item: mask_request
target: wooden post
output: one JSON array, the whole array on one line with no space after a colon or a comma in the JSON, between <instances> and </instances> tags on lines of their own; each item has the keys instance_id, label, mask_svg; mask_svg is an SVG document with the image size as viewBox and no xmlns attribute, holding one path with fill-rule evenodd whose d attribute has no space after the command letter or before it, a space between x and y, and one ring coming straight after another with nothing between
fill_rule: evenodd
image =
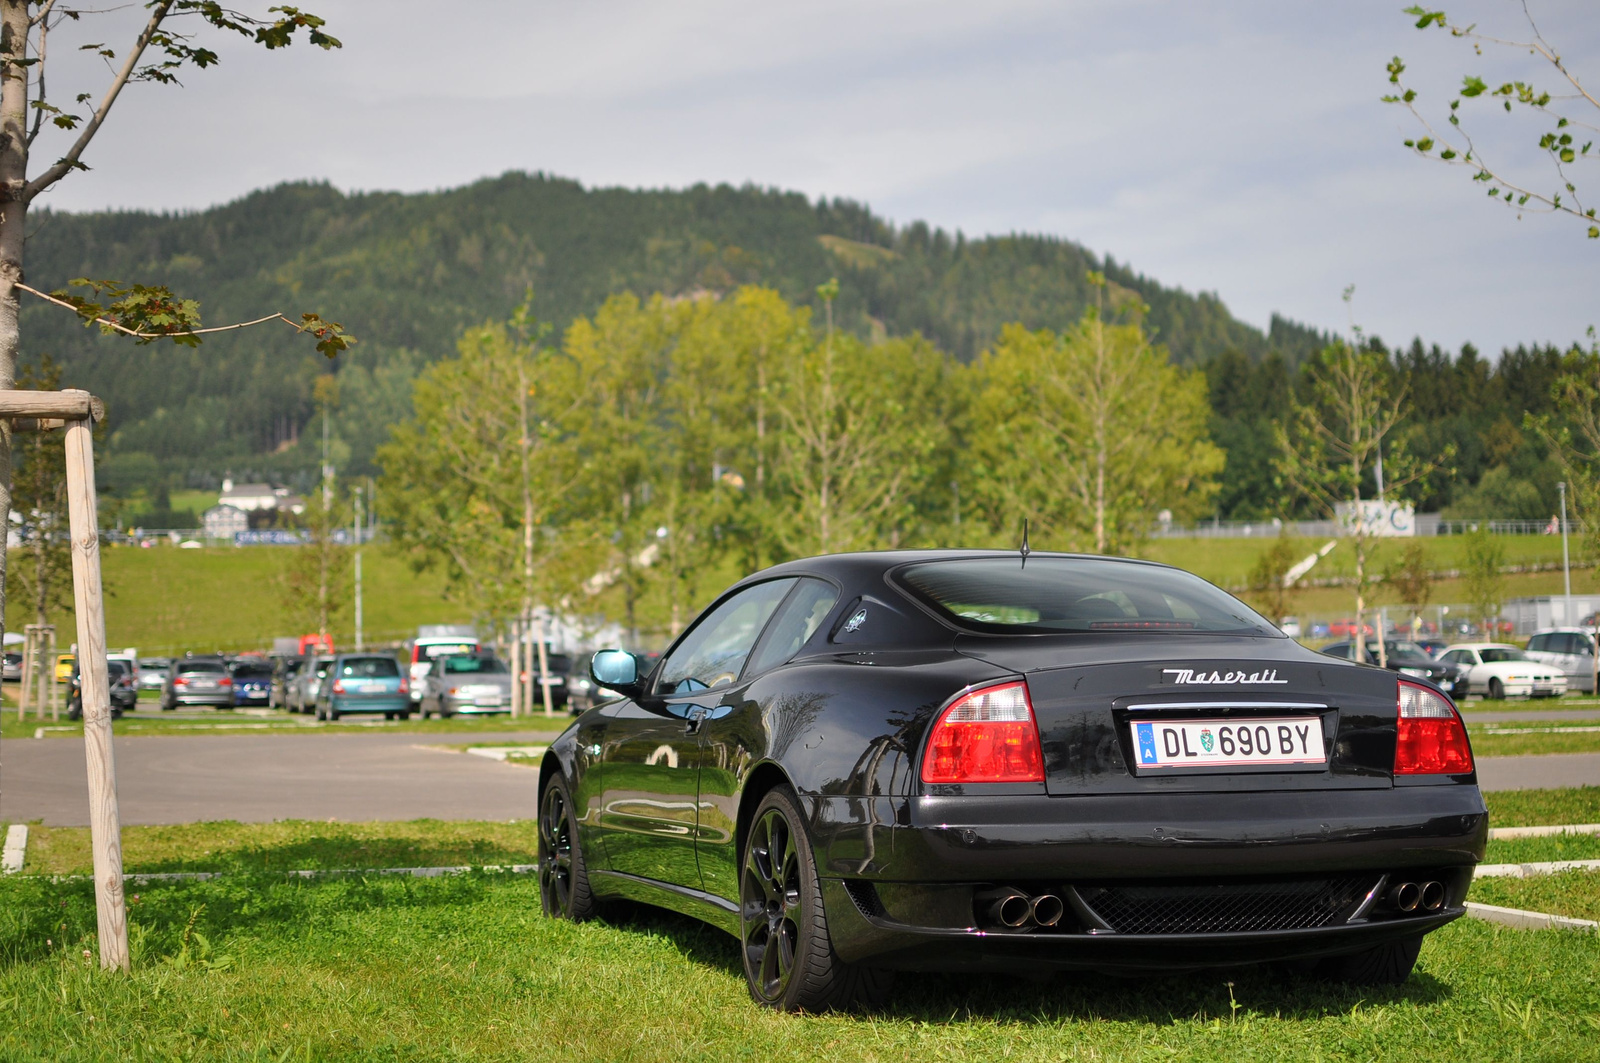
<instances>
[{"instance_id":1,"label":"wooden post","mask_svg":"<svg viewBox=\"0 0 1600 1063\"><path fill-rule=\"evenodd\" d=\"M536 640L539 681L542 696L544 713L547 718L553 716L552 694L550 688L544 622L542 615L534 614L534 636Z\"/></svg>"},{"instance_id":2,"label":"wooden post","mask_svg":"<svg viewBox=\"0 0 1600 1063\"><path fill-rule=\"evenodd\" d=\"M522 716L522 691L520 675L522 656L521 649L520 618L512 620L510 626L510 667L512 679L510 689L510 714L513 719Z\"/></svg>"},{"instance_id":3,"label":"wooden post","mask_svg":"<svg viewBox=\"0 0 1600 1063\"><path fill-rule=\"evenodd\" d=\"M90 803L90 823L98 923L101 968L127 971L130 966L123 883L119 813L114 769L104 614L98 537L91 418L69 420L65 440L67 485L78 640L77 663L80 675ZM76 392L88 401L88 393Z\"/></svg>"},{"instance_id":4,"label":"wooden post","mask_svg":"<svg viewBox=\"0 0 1600 1063\"><path fill-rule=\"evenodd\" d=\"M35 625L26 625L24 631L25 639L17 705L18 721L24 720L29 700L30 687L33 677L33 658L36 653L35 638Z\"/></svg>"},{"instance_id":5,"label":"wooden post","mask_svg":"<svg viewBox=\"0 0 1600 1063\"><path fill-rule=\"evenodd\" d=\"M48 700L52 722L59 722L60 702L60 685L55 674L55 668L58 646L55 626L46 624L44 639L44 666L41 670L41 681ZM43 699L38 710L41 720L43 713Z\"/></svg>"}]
</instances>

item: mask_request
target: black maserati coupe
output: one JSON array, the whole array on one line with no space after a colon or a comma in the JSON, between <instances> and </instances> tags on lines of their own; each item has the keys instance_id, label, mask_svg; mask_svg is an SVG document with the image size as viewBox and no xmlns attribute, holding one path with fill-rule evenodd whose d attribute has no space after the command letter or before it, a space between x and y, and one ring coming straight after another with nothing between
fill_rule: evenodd
<instances>
[{"instance_id":1,"label":"black maserati coupe","mask_svg":"<svg viewBox=\"0 0 1600 1063\"><path fill-rule=\"evenodd\" d=\"M1483 855L1488 822L1464 725L1451 700L1428 682L1311 652L1213 584L1171 566L1105 557L931 550L825 556L782 564L742 580L716 600L656 662L608 649L591 660L594 682L621 695L582 714L549 749L540 771L539 869L542 904L549 915L584 920L609 896L684 911L738 936L753 999L781 1009L814 1011L879 998L893 970L1084 968L1120 972L1185 970L1278 961L1297 971L1361 984L1406 980L1425 934L1462 915L1473 866Z\"/></svg>"}]
</instances>

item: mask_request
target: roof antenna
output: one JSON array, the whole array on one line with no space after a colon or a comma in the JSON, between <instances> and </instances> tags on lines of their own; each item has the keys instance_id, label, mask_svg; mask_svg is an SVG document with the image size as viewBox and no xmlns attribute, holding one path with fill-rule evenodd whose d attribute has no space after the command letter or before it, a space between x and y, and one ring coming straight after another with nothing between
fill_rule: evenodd
<instances>
[{"instance_id":1,"label":"roof antenna","mask_svg":"<svg viewBox=\"0 0 1600 1063\"><path fill-rule=\"evenodd\" d=\"M1024 518L1022 532L1022 538L1020 547L1021 561L1021 567L1025 568L1027 558L1031 552L1029 541L1029 522L1027 518Z\"/></svg>"}]
</instances>

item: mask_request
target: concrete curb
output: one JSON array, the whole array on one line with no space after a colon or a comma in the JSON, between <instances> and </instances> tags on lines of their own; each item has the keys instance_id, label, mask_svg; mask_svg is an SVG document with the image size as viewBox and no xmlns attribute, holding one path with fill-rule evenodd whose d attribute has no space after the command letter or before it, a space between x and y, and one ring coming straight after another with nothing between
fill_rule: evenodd
<instances>
[{"instance_id":1,"label":"concrete curb","mask_svg":"<svg viewBox=\"0 0 1600 1063\"><path fill-rule=\"evenodd\" d=\"M1600 824L1561 825L1493 828L1489 831L1489 840L1501 840L1569 834L1589 834L1600 835Z\"/></svg>"},{"instance_id":2,"label":"concrete curb","mask_svg":"<svg viewBox=\"0 0 1600 1063\"><path fill-rule=\"evenodd\" d=\"M1466 902L1467 916L1522 929L1600 930L1600 923L1590 920L1578 919L1537 912L1471 902Z\"/></svg>"},{"instance_id":3,"label":"concrete curb","mask_svg":"<svg viewBox=\"0 0 1600 1063\"><path fill-rule=\"evenodd\" d=\"M1586 860L1556 861L1517 864L1480 864L1474 870L1474 878L1506 877L1525 878L1570 871L1587 871L1600 870L1600 859Z\"/></svg>"},{"instance_id":4,"label":"concrete curb","mask_svg":"<svg viewBox=\"0 0 1600 1063\"><path fill-rule=\"evenodd\" d=\"M537 864L516 864L512 865L471 865L427 867L365 869L294 870L278 872L246 872L242 874L276 874L289 878L310 879L371 875L404 876L427 878L476 872L495 874L530 874L537 871ZM174 873L132 873L124 876L125 882L137 884L167 882L207 881L240 874L236 872L178 872ZM56 882L84 879L90 876L56 876Z\"/></svg>"},{"instance_id":5,"label":"concrete curb","mask_svg":"<svg viewBox=\"0 0 1600 1063\"><path fill-rule=\"evenodd\" d=\"M12 824L8 828L4 844L3 852L0 852L0 873L9 874L19 873L24 866L28 832L28 826L21 824Z\"/></svg>"}]
</instances>

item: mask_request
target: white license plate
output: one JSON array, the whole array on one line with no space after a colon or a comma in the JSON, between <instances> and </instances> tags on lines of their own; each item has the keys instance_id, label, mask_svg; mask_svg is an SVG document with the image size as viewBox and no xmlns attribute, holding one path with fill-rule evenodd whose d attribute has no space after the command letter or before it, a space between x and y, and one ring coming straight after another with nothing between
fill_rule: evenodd
<instances>
[{"instance_id":1,"label":"white license plate","mask_svg":"<svg viewBox=\"0 0 1600 1063\"><path fill-rule=\"evenodd\" d=\"M1322 723L1318 717L1293 717L1229 720L1131 721L1137 764L1142 767L1206 767L1248 765L1324 764L1326 760Z\"/></svg>"},{"instance_id":2,"label":"white license plate","mask_svg":"<svg viewBox=\"0 0 1600 1063\"><path fill-rule=\"evenodd\" d=\"M381 683L370 683L362 685L362 693L377 694L386 693L388 690L386 684Z\"/></svg>"},{"instance_id":3,"label":"white license plate","mask_svg":"<svg viewBox=\"0 0 1600 1063\"><path fill-rule=\"evenodd\" d=\"M497 707L501 705L503 699L499 696L478 696L475 700L477 705Z\"/></svg>"}]
</instances>

